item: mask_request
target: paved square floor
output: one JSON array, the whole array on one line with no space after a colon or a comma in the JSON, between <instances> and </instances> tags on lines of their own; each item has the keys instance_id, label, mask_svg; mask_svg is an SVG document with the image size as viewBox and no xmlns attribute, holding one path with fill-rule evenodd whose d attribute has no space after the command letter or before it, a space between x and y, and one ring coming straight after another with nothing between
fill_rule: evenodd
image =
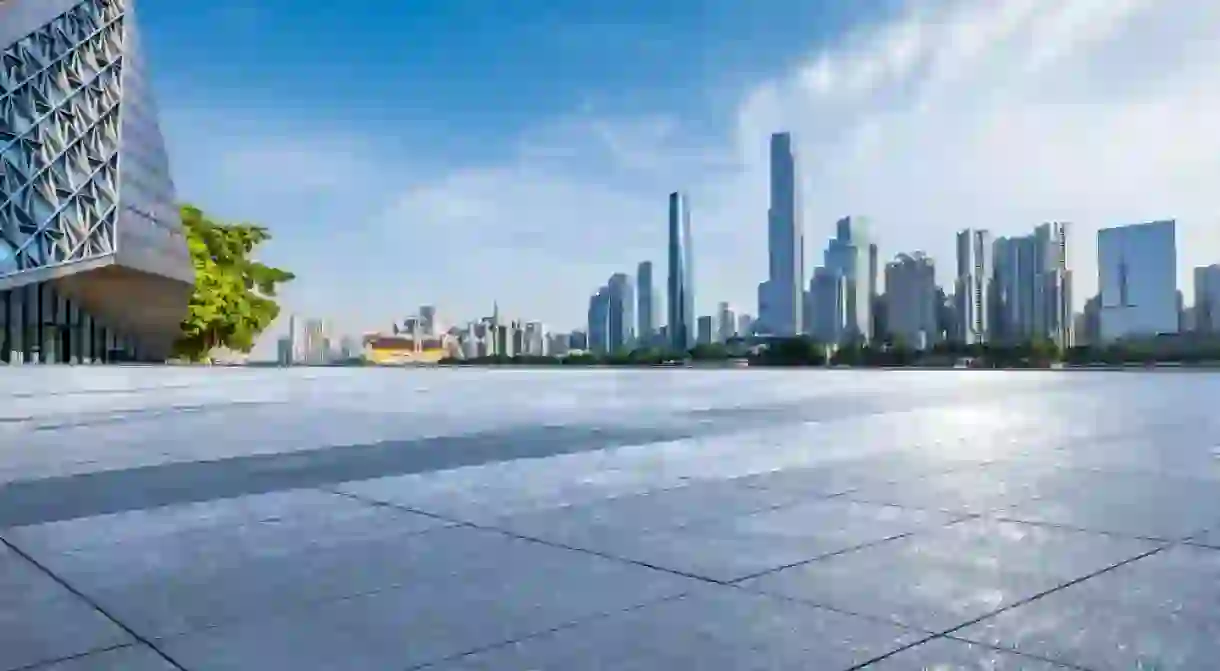
<instances>
[{"instance_id":1,"label":"paved square floor","mask_svg":"<svg viewBox=\"0 0 1220 671\"><path fill-rule=\"evenodd\" d=\"M26 386L0 390L0 527L0 671L471 670L869 669L1130 670L1214 671L1220 655L1220 418L1214 411L1220 376L1205 373L716 371L208 371L189 369L99 369L55 380L56 370L22 370Z\"/></svg>"}]
</instances>

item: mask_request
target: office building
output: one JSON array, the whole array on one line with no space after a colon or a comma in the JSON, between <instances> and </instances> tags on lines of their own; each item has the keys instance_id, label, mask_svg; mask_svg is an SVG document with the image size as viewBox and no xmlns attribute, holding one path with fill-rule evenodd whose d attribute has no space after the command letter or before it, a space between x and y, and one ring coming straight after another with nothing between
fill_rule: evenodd
<instances>
[{"instance_id":1,"label":"office building","mask_svg":"<svg viewBox=\"0 0 1220 671\"><path fill-rule=\"evenodd\" d=\"M746 338L754 334L754 318L749 314L744 313L737 316L736 332L738 337Z\"/></svg>"},{"instance_id":2,"label":"office building","mask_svg":"<svg viewBox=\"0 0 1220 671\"><path fill-rule=\"evenodd\" d=\"M954 287L955 341L970 344L987 342L991 333L991 298L993 294L993 243L989 230L967 229L957 233L956 257L957 265Z\"/></svg>"},{"instance_id":3,"label":"office building","mask_svg":"<svg viewBox=\"0 0 1220 671\"><path fill-rule=\"evenodd\" d=\"M0 0L0 200L0 360L9 363L53 363L129 360L158 361L169 357L193 290L194 275L137 33L135 17L125 0Z\"/></svg>"},{"instance_id":4,"label":"office building","mask_svg":"<svg viewBox=\"0 0 1220 671\"><path fill-rule=\"evenodd\" d=\"M636 285L637 299L637 321L636 338L641 346L651 346L655 344L657 330L660 325L660 299L659 292L655 283L653 262L645 261L639 264L637 271L637 281Z\"/></svg>"},{"instance_id":5,"label":"office building","mask_svg":"<svg viewBox=\"0 0 1220 671\"><path fill-rule=\"evenodd\" d=\"M623 273L617 273L611 276L607 284L608 296L608 340L607 345L610 352L619 353L630 351L634 346L635 339L634 335L636 326L635 311L636 305L634 283L631 277Z\"/></svg>"},{"instance_id":6,"label":"office building","mask_svg":"<svg viewBox=\"0 0 1220 671\"><path fill-rule=\"evenodd\" d=\"M521 354L532 356L544 356L548 355L548 347L550 339L546 327L542 322L536 321L525 322L522 331L522 343Z\"/></svg>"},{"instance_id":7,"label":"office building","mask_svg":"<svg viewBox=\"0 0 1220 671\"><path fill-rule=\"evenodd\" d=\"M301 361L308 365L320 365L328 362L330 332L327 324L324 320L310 319L305 321L303 329L303 338L301 356Z\"/></svg>"},{"instance_id":8,"label":"office building","mask_svg":"<svg viewBox=\"0 0 1220 671\"><path fill-rule=\"evenodd\" d=\"M737 336L737 331L736 314L728 302L722 302L718 304L716 324L717 332L715 340L719 342L726 342L730 339Z\"/></svg>"},{"instance_id":9,"label":"office building","mask_svg":"<svg viewBox=\"0 0 1220 671\"><path fill-rule=\"evenodd\" d=\"M886 299L886 314L888 334L894 343L917 349L924 349L933 345L939 340L938 313L938 297L933 260L920 252L913 254L900 254L885 267Z\"/></svg>"},{"instance_id":10,"label":"office building","mask_svg":"<svg viewBox=\"0 0 1220 671\"><path fill-rule=\"evenodd\" d=\"M836 235L829 242L824 254L824 269L842 278L845 291L841 324L836 326L839 336L838 342L852 341L867 342L872 336L872 302L869 293L876 290L876 280L868 278L871 271L870 257L872 245L869 241L867 220L851 216L840 219L836 224ZM824 300L828 295L810 301L818 304L819 319L829 315L827 305ZM829 287L823 280L823 292Z\"/></svg>"},{"instance_id":11,"label":"office building","mask_svg":"<svg viewBox=\"0 0 1220 671\"><path fill-rule=\"evenodd\" d=\"M763 327L769 334L781 336L794 336L803 330L804 276L804 238L801 209L797 160L790 133L775 133L770 138L770 207L768 211L768 253L769 279L759 287L759 319Z\"/></svg>"},{"instance_id":12,"label":"office building","mask_svg":"<svg viewBox=\"0 0 1220 671\"><path fill-rule=\"evenodd\" d=\"M667 304L669 317L667 322L670 348L683 351L693 346L695 339L695 290L693 282L693 273L689 200L685 194L676 192L669 195L668 250L668 289Z\"/></svg>"},{"instance_id":13,"label":"office building","mask_svg":"<svg viewBox=\"0 0 1220 671\"><path fill-rule=\"evenodd\" d=\"M609 312L610 308L609 288L601 287L590 299L587 320L587 334L586 345L588 350L595 353L603 354L609 352L610 334Z\"/></svg>"},{"instance_id":14,"label":"office building","mask_svg":"<svg viewBox=\"0 0 1220 671\"><path fill-rule=\"evenodd\" d=\"M1205 334L1214 335L1220 335L1220 263L1194 269L1194 331Z\"/></svg>"},{"instance_id":15,"label":"office building","mask_svg":"<svg viewBox=\"0 0 1220 671\"><path fill-rule=\"evenodd\" d=\"M1097 233L1098 279L1100 303L1100 335L1103 342L1178 333L1179 323L1176 268L1176 223L1172 219L1147 223L1103 229Z\"/></svg>"},{"instance_id":16,"label":"office building","mask_svg":"<svg viewBox=\"0 0 1220 671\"><path fill-rule=\"evenodd\" d=\"M698 316L697 325L697 331L696 344L703 345L709 345L715 341L716 331L716 325L714 316L710 315Z\"/></svg>"},{"instance_id":17,"label":"office building","mask_svg":"<svg viewBox=\"0 0 1220 671\"><path fill-rule=\"evenodd\" d=\"M868 289L870 309L870 319L872 324L869 328L869 333L876 337L877 333L875 325L877 321L876 315L871 313L876 310L878 303L880 289L879 284L879 250L876 243L870 243L868 249L869 256L868 267Z\"/></svg>"},{"instance_id":18,"label":"office building","mask_svg":"<svg viewBox=\"0 0 1220 671\"><path fill-rule=\"evenodd\" d=\"M1067 265L1069 225L1061 221L1040 225L1031 235L996 239L994 246L994 261L992 305L988 312L992 319L991 331L998 340L1014 343L1045 339L1066 347L1072 345L1072 274Z\"/></svg>"},{"instance_id":19,"label":"office building","mask_svg":"<svg viewBox=\"0 0 1220 671\"><path fill-rule=\"evenodd\" d=\"M544 356L559 357L566 356L571 348L571 334L567 333L552 333L547 335L544 351Z\"/></svg>"},{"instance_id":20,"label":"office building","mask_svg":"<svg viewBox=\"0 0 1220 671\"><path fill-rule=\"evenodd\" d=\"M432 336L438 335L444 330L442 325L438 322L436 306L430 305L422 305L419 309L419 314L421 331L423 335Z\"/></svg>"},{"instance_id":21,"label":"office building","mask_svg":"<svg viewBox=\"0 0 1220 671\"><path fill-rule=\"evenodd\" d=\"M818 267L810 281L808 300L808 307L812 315L810 335L818 342L830 345L843 343L846 339L848 320L847 306L849 289L846 278L838 272L826 267Z\"/></svg>"},{"instance_id":22,"label":"office building","mask_svg":"<svg viewBox=\"0 0 1220 671\"><path fill-rule=\"evenodd\" d=\"M282 366L290 366L294 363L293 348L293 343L291 338L287 336L283 336L277 339L277 363Z\"/></svg>"}]
</instances>

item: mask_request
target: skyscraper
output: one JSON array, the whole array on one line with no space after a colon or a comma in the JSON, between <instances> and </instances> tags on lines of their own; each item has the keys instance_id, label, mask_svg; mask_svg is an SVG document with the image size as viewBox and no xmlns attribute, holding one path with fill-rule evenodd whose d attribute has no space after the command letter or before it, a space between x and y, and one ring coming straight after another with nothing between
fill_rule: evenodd
<instances>
[{"instance_id":1,"label":"skyscraper","mask_svg":"<svg viewBox=\"0 0 1220 671\"><path fill-rule=\"evenodd\" d=\"M1052 222L1037 227L1031 235L996 239L993 248L993 281L988 316L993 320L988 331L998 339L1008 342L1027 342L1034 339L1047 339L1063 346L1070 346L1072 330L1072 274L1067 265L1069 224L1061 222Z\"/></svg>"},{"instance_id":2,"label":"skyscraper","mask_svg":"<svg viewBox=\"0 0 1220 671\"><path fill-rule=\"evenodd\" d=\"M636 336L641 346L651 346L655 344L656 332L660 325L659 320L660 298L654 280L653 264L650 260L639 263L637 271L637 319L638 323Z\"/></svg>"},{"instance_id":3,"label":"skyscraper","mask_svg":"<svg viewBox=\"0 0 1220 671\"><path fill-rule=\"evenodd\" d=\"M442 326L437 319L437 311L435 305L421 305L419 309L420 325L423 335L431 336L439 334L442 330Z\"/></svg>"},{"instance_id":4,"label":"skyscraper","mask_svg":"<svg viewBox=\"0 0 1220 671\"><path fill-rule=\"evenodd\" d=\"M840 276L843 280L846 293L843 308L842 330L839 341L852 340L864 342L872 337L872 303L869 292L875 291L875 280L869 280L871 244L869 240L866 219L848 216L841 219L836 223L836 235L829 243L824 255L824 266L827 270Z\"/></svg>"},{"instance_id":5,"label":"skyscraper","mask_svg":"<svg viewBox=\"0 0 1220 671\"><path fill-rule=\"evenodd\" d=\"M715 318L711 315L698 316L697 323L696 345L708 345L714 342L716 333L715 324Z\"/></svg>"},{"instance_id":6,"label":"skyscraper","mask_svg":"<svg viewBox=\"0 0 1220 671\"><path fill-rule=\"evenodd\" d=\"M737 335L737 315L728 302L722 302L718 304L717 317L717 327L718 331L715 340L721 342L726 342Z\"/></svg>"},{"instance_id":7,"label":"skyscraper","mask_svg":"<svg viewBox=\"0 0 1220 671\"><path fill-rule=\"evenodd\" d=\"M1211 334L1220 333L1220 263L1194 269L1194 285L1195 299L1194 303L1195 319L1195 330L1200 333Z\"/></svg>"},{"instance_id":8,"label":"skyscraper","mask_svg":"<svg viewBox=\"0 0 1220 671\"><path fill-rule=\"evenodd\" d=\"M162 360L170 354L193 289L194 276L138 35L132 0L0 0L0 202L0 360L7 362L57 362L125 359Z\"/></svg>"},{"instance_id":9,"label":"skyscraper","mask_svg":"<svg viewBox=\"0 0 1220 671\"><path fill-rule=\"evenodd\" d=\"M959 342L970 344L987 342L991 334L991 297L993 293L993 261L994 245L989 231L977 229L964 229L957 234L957 247L956 251L957 271L954 290L956 332L953 338Z\"/></svg>"},{"instance_id":10,"label":"skyscraper","mask_svg":"<svg viewBox=\"0 0 1220 671\"><path fill-rule=\"evenodd\" d=\"M1176 265L1176 222L1172 220L1161 221L1103 229L1098 232L1097 241L1101 340L1107 342L1130 337L1142 337L1178 333L1179 322Z\"/></svg>"},{"instance_id":11,"label":"skyscraper","mask_svg":"<svg viewBox=\"0 0 1220 671\"><path fill-rule=\"evenodd\" d=\"M938 313L939 302L933 260L920 252L913 254L900 254L885 268L887 330L894 340L908 347L923 349L935 344L939 338Z\"/></svg>"},{"instance_id":12,"label":"skyscraper","mask_svg":"<svg viewBox=\"0 0 1220 671\"><path fill-rule=\"evenodd\" d=\"M609 313L609 288L602 287L590 297L587 320L587 349L592 352L599 353L605 353L609 351L610 334Z\"/></svg>"},{"instance_id":13,"label":"skyscraper","mask_svg":"<svg viewBox=\"0 0 1220 671\"><path fill-rule=\"evenodd\" d=\"M668 250L668 294L667 298L669 343L672 348L684 351L693 347L695 336L694 293L691 242L691 228L688 196L679 192L674 192L669 195Z\"/></svg>"},{"instance_id":14,"label":"skyscraper","mask_svg":"<svg viewBox=\"0 0 1220 671\"><path fill-rule=\"evenodd\" d=\"M794 336L803 330L804 260L804 236L802 223L797 160L789 132L772 134L770 141L770 207L768 211L768 245L769 279L760 286L759 318L765 330L773 335Z\"/></svg>"},{"instance_id":15,"label":"skyscraper","mask_svg":"<svg viewBox=\"0 0 1220 671\"><path fill-rule=\"evenodd\" d=\"M611 353L618 353L628 351L634 346L635 312L635 293L632 278L624 273L616 273L609 278L607 285L608 293L608 348Z\"/></svg>"},{"instance_id":16,"label":"skyscraper","mask_svg":"<svg viewBox=\"0 0 1220 671\"><path fill-rule=\"evenodd\" d=\"M825 344L838 344L846 341L847 321L847 302L848 286L845 277L834 269L822 266L816 269L810 281L809 296L809 307L812 313L810 332L814 339Z\"/></svg>"}]
</instances>

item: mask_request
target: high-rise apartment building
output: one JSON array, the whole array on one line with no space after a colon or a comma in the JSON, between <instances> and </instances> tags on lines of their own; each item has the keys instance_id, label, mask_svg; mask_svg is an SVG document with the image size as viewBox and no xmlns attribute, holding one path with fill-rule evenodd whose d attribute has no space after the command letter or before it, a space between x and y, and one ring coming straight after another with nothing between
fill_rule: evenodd
<instances>
[{"instance_id":1,"label":"high-rise apartment building","mask_svg":"<svg viewBox=\"0 0 1220 671\"><path fill-rule=\"evenodd\" d=\"M156 361L169 357L193 290L194 275L131 0L0 0L0 363L38 363L137 360Z\"/></svg>"},{"instance_id":2,"label":"high-rise apartment building","mask_svg":"<svg viewBox=\"0 0 1220 671\"><path fill-rule=\"evenodd\" d=\"M722 302L718 304L717 317L717 325L718 332L715 339L719 342L726 342L737 335L736 313L727 302Z\"/></svg>"},{"instance_id":3,"label":"high-rise apartment building","mask_svg":"<svg viewBox=\"0 0 1220 671\"><path fill-rule=\"evenodd\" d=\"M646 346L651 346L655 344L657 331L660 325L660 295L655 283L654 274L654 267L652 261L644 261L639 264L637 271L637 329L636 336L640 344Z\"/></svg>"},{"instance_id":4,"label":"high-rise apartment building","mask_svg":"<svg viewBox=\"0 0 1220 671\"><path fill-rule=\"evenodd\" d=\"M738 337L742 337L744 338L753 335L754 325L754 318L749 314L744 313L737 316L736 332Z\"/></svg>"},{"instance_id":5,"label":"high-rise apartment building","mask_svg":"<svg viewBox=\"0 0 1220 671\"><path fill-rule=\"evenodd\" d=\"M846 291L841 323L842 329L839 342L847 340L866 342L872 337L872 303L870 292L876 291L876 280L869 277L871 270L870 258L872 245L869 240L867 220L851 216L840 219L836 224L836 235L829 243L824 255L824 268L841 277ZM811 298L811 302L819 303L819 318L825 316L826 305L823 300Z\"/></svg>"},{"instance_id":6,"label":"high-rise apartment building","mask_svg":"<svg viewBox=\"0 0 1220 671\"><path fill-rule=\"evenodd\" d=\"M697 323L697 327L696 344L703 345L707 345L715 342L716 329L714 316L710 315L698 316Z\"/></svg>"},{"instance_id":7,"label":"high-rise apartment building","mask_svg":"<svg viewBox=\"0 0 1220 671\"><path fill-rule=\"evenodd\" d=\"M635 341L635 296L634 283L631 277L624 273L616 273L609 278L607 285L608 293L608 350L613 353L621 353L633 349Z\"/></svg>"},{"instance_id":8,"label":"high-rise apartment building","mask_svg":"<svg viewBox=\"0 0 1220 671\"><path fill-rule=\"evenodd\" d=\"M1008 342L1025 342L1036 339L1046 339L1065 347L1072 345L1072 274L1068 266L1068 237L1070 229L1068 223L1054 222L1038 226L1031 235L996 239L994 246L993 290L989 312L992 319L991 332L997 339Z\"/></svg>"},{"instance_id":9,"label":"high-rise apartment building","mask_svg":"<svg viewBox=\"0 0 1220 671\"><path fill-rule=\"evenodd\" d=\"M1212 335L1220 334L1220 263L1208 266L1195 268L1193 273L1195 298L1194 303L1194 328L1196 332Z\"/></svg>"},{"instance_id":10,"label":"high-rise apartment building","mask_svg":"<svg viewBox=\"0 0 1220 671\"><path fill-rule=\"evenodd\" d=\"M802 331L805 276L803 225L802 221L797 160L790 133L775 133L770 138L770 206L768 212L768 253L769 279L759 287L759 321L768 333L781 336L794 336Z\"/></svg>"},{"instance_id":11,"label":"high-rise apartment building","mask_svg":"<svg viewBox=\"0 0 1220 671\"><path fill-rule=\"evenodd\" d=\"M900 254L885 267L887 331L890 337L897 343L917 349L924 349L938 342L938 298L934 262L920 251L913 254Z\"/></svg>"},{"instance_id":12,"label":"high-rise apartment building","mask_svg":"<svg viewBox=\"0 0 1220 671\"><path fill-rule=\"evenodd\" d=\"M987 342L991 334L991 298L993 294L993 243L989 230L965 229L957 234L956 256L957 270L954 286L956 341L969 344Z\"/></svg>"},{"instance_id":13,"label":"high-rise apartment building","mask_svg":"<svg viewBox=\"0 0 1220 671\"><path fill-rule=\"evenodd\" d=\"M294 360L292 348L293 343L290 337L283 336L277 339L277 363L282 366L289 366L293 364Z\"/></svg>"},{"instance_id":14,"label":"high-rise apartment building","mask_svg":"<svg viewBox=\"0 0 1220 671\"><path fill-rule=\"evenodd\" d=\"M811 328L810 335L819 342L827 344L839 344L846 340L848 314L847 309L849 288L846 278L838 272L828 267L820 267L815 270L810 282L808 305L813 317L810 321Z\"/></svg>"},{"instance_id":15,"label":"high-rise apartment building","mask_svg":"<svg viewBox=\"0 0 1220 671\"><path fill-rule=\"evenodd\" d=\"M549 338L547 330L544 324L538 321L531 321L524 324L522 331L522 347L520 351L521 354L532 356L546 356L548 353Z\"/></svg>"},{"instance_id":16,"label":"high-rise apartment building","mask_svg":"<svg viewBox=\"0 0 1220 671\"><path fill-rule=\"evenodd\" d=\"M610 328L609 313L610 307L609 288L603 286L591 296L588 309L586 342L588 350L595 353L605 353L609 352L610 334Z\"/></svg>"},{"instance_id":17,"label":"high-rise apartment building","mask_svg":"<svg viewBox=\"0 0 1220 671\"><path fill-rule=\"evenodd\" d=\"M668 230L668 293L667 300L669 345L676 350L686 351L695 343L695 289L693 281L693 270L691 244L691 228L689 200L685 194L674 192L669 195Z\"/></svg>"},{"instance_id":18,"label":"high-rise apartment building","mask_svg":"<svg viewBox=\"0 0 1220 671\"><path fill-rule=\"evenodd\" d=\"M1124 338L1144 337L1178 333L1179 319L1176 259L1176 222L1171 219L1147 223L1103 229L1098 232L1097 241L1101 339L1105 343Z\"/></svg>"},{"instance_id":19,"label":"high-rise apartment building","mask_svg":"<svg viewBox=\"0 0 1220 671\"><path fill-rule=\"evenodd\" d=\"M421 335L428 336L433 336L438 335L443 326L438 322L436 306L430 305L421 305L419 309L419 314Z\"/></svg>"},{"instance_id":20,"label":"high-rise apartment building","mask_svg":"<svg viewBox=\"0 0 1220 671\"><path fill-rule=\"evenodd\" d=\"M330 335L328 325L324 320L314 319L305 320L303 331L303 339L301 357L304 363L311 365L319 365L329 362L329 339Z\"/></svg>"}]
</instances>

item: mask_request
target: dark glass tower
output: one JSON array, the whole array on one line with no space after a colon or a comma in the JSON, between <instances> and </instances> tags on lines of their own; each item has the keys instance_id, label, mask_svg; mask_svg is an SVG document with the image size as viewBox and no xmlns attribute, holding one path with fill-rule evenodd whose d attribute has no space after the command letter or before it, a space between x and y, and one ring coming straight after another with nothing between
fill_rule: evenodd
<instances>
[{"instance_id":1,"label":"dark glass tower","mask_svg":"<svg viewBox=\"0 0 1220 671\"><path fill-rule=\"evenodd\" d=\"M669 197L668 256L668 332L671 348L684 351L690 349L695 343L694 291L691 252L691 228L688 196L679 192L673 192Z\"/></svg>"}]
</instances>

